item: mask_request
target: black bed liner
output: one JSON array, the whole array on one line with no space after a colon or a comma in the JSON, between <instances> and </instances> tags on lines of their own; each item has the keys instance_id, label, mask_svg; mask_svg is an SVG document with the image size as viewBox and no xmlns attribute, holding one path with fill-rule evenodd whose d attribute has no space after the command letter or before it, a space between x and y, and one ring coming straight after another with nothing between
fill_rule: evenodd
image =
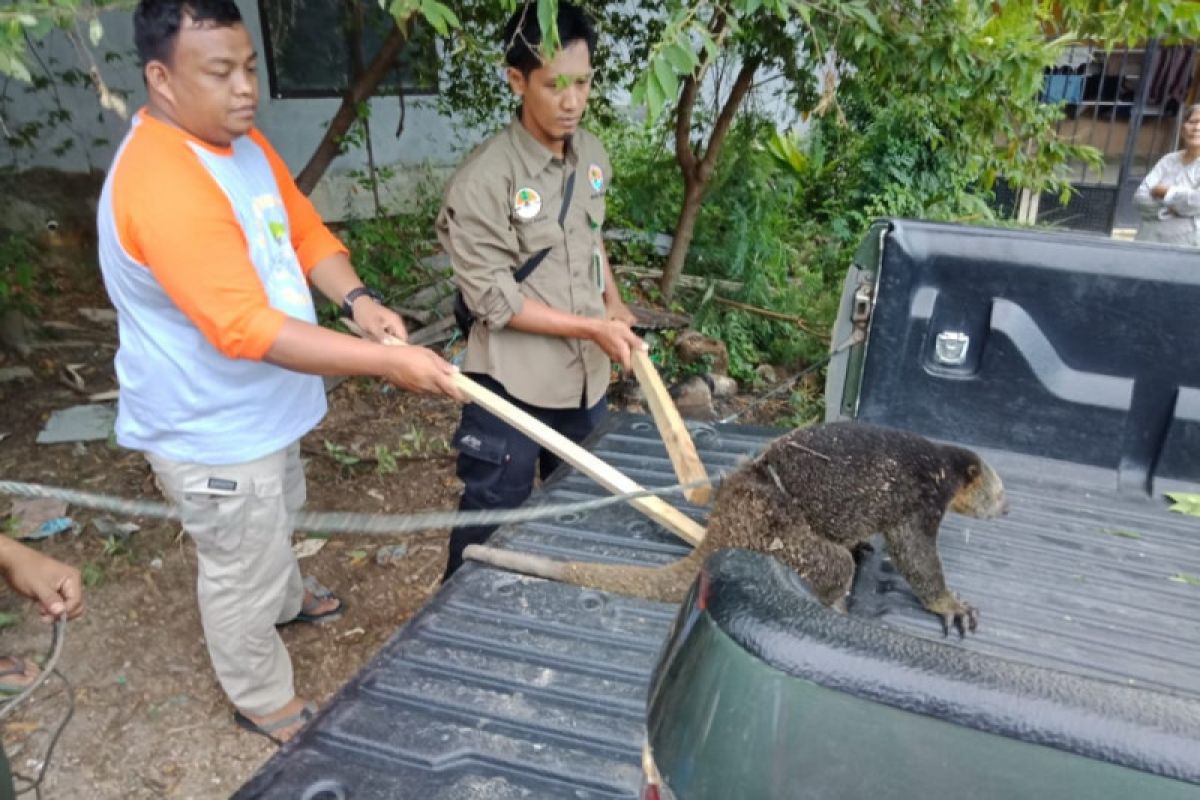
<instances>
[{"instance_id":1,"label":"black bed liner","mask_svg":"<svg viewBox=\"0 0 1200 800\"><path fill-rule=\"evenodd\" d=\"M305 733L269 761L236 798L580 798L635 798L638 790L646 687L676 607L565 586L469 564L331 701ZM1003 519L983 521L948 515L942 529L941 548L950 585L982 610L977 635L945 640L958 647L1080 674L1200 697L1200 587L1170 579L1200 573L1200 520L1170 513L1157 501L1100 490L1102 471L1042 459L983 451L1008 483L1013 511ZM616 562L662 564L686 553L687 547L628 507L613 507L581 517L530 523L501 530L493 542L514 549ZM936 619L921 610L879 550L862 564L850 612L922 638L943 639ZM652 425L641 417L616 417L590 446L597 454L648 487L673 483L672 470ZM736 426L700 426L693 433L711 474L730 469L780 431ZM603 494L590 480L571 472L536 493L530 504L559 504ZM699 519L701 510L682 506Z\"/></svg>"},{"instance_id":2,"label":"black bed liner","mask_svg":"<svg viewBox=\"0 0 1200 800\"><path fill-rule=\"evenodd\" d=\"M646 688L658 653L675 613L675 607L526 578L469 563L333 698L310 728L271 759L235 797L327 800L359 798L579 800L638 796ZM643 564L665 563L686 554L687 545L623 505L580 516L539 521L500 530L491 543L555 555ZM653 423L641 417L614 417L588 447L644 486L664 486L677 482ZM711 474L731 469L740 458L756 452L780 430L741 426L696 426L692 435ZM536 493L529 504L561 504L604 495L604 489L574 472L559 476ZM699 520L704 513L673 496L668 499Z\"/></svg>"},{"instance_id":3,"label":"black bed liner","mask_svg":"<svg viewBox=\"0 0 1200 800\"><path fill-rule=\"evenodd\" d=\"M1170 512L1165 501L1102 489L1099 472L1063 462L979 450L1002 474L1010 501L1010 514L995 520L980 520L949 514L942 525L938 543L950 587L980 609L980 630L962 644L974 651L1091 677L1200 697L1200 587L1187 582L1200 574L1200 519ZM886 553L878 549L859 566L851 613L882 618L884 623L918 637L942 639L940 629L917 603L901 577L886 562Z\"/></svg>"}]
</instances>

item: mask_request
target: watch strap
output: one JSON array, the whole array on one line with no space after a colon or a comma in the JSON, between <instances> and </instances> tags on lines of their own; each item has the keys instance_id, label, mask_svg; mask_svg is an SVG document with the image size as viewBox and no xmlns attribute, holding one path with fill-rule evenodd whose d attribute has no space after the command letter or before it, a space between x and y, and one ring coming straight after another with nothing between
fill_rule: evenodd
<instances>
[{"instance_id":1,"label":"watch strap","mask_svg":"<svg viewBox=\"0 0 1200 800\"><path fill-rule=\"evenodd\" d=\"M370 297L380 304L383 304L383 297L375 290L365 286L360 286L352 289L345 295L341 305L341 313L345 318L353 319L353 304L359 297L366 296Z\"/></svg>"}]
</instances>

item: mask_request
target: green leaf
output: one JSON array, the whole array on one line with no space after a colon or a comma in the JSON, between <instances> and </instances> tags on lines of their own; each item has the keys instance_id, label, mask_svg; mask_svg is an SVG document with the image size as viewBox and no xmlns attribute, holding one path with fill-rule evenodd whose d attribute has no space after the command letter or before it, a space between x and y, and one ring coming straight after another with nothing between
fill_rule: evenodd
<instances>
[{"instance_id":1,"label":"green leaf","mask_svg":"<svg viewBox=\"0 0 1200 800\"><path fill-rule=\"evenodd\" d=\"M456 28L460 27L460 23L457 17L450 8L437 0L422 0L421 7L421 12L424 18L437 33L442 36L447 36L451 27Z\"/></svg>"},{"instance_id":2,"label":"green leaf","mask_svg":"<svg viewBox=\"0 0 1200 800\"><path fill-rule=\"evenodd\" d=\"M103 28L102 24L98 18L94 17L89 21L89 40L93 48L97 47L103 36Z\"/></svg>"},{"instance_id":3,"label":"green leaf","mask_svg":"<svg viewBox=\"0 0 1200 800\"><path fill-rule=\"evenodd\" d=\"M677 40L665 49L664 55L679 76L692 74L698 63L694 50Z\"/></svg>"},{"instance_id":4,"label":"green leaf","mask_svg":"<svg viewBox=\"0 0 1200 800\"><path fill-rule=\"evenodd\" d=\"M631 90L630 97L631 106L638 107L646 104L647 100L646 96L647 92L646 86L648 76L644 76L636 82Z\"/></svg>"},{"instance_id":5,"label":"green leaf","mask_svg":"<svg viewBox=\"0 0 1200 800\"><path fill-rule=\"evenodd\" d=\"M678 93L678 79L672 67L666 58L661 55L654 60L653 67L655 77L659 82L662 88L665 100L673 100Z\"/></svg>"},{"instance_id":6,"label":"green leaf","mask_svg":"<svg viewBox=\"0 0 1200 800\"><path fill-rule=\"evenodd\" d=\"M16 625L19 619L17 615L9 612L0 612L0 629Z\"/></svg>"},{"instance_id":7,"label":"green leaf","mask_svg":"<svg viewBox=\"0 0 1200 800\"><path fill-rule=\"evenodd\" d=\"M665 103L665 94L661 85L654 74L647 76L646 85L646 101L649 117L651 121L657 120L660 116Z\"/></svg>"},{"instance_id":8,"label":"green leaf","mask_svg":"<svg viewBox=\"0 0 1200 800\"><path fill-rule=\"evenodd\" d=\"M1169 576L1168 580L1178 583L1181 583L1192 586L1200 586L1200 577L1184 573L1176 573L1175 575Z\"/></svg>"},{"instance_id":9,"label":"green leaf","mask_svg":"<svg viewBox=\"0 0 1200 800\"><path fill-rule=\"evenodd\" d=\"M1173 504L1169 510L1192 516L1200 516L1200 494L1176 492L1165 495L1173 501Z\"/></svg>"},{"instance_id":10,"label":"green leaf","mask_svg":"<svg viewBox=\"0 0 1200 800\"><path fill-rule=\"evenodd\" d=\"M557 0L538 0L537 9L539 25L542 33L542 46L543 54L548 58L556 51L559 45L559 40L557 26Z\"/></svg>"},{"instance_id":11,"label":"green leaf","mask_svg":"<svg viewBox=\"0 0 1200 800\"><path fill-rule=\"evenodd\" d=\"M1140 540L1142 537L1139 533L1132 531L1120 529L1107 528L1103 530L1103 532L1110 535L1123 538Z\"/></svg>"}]
</instances>

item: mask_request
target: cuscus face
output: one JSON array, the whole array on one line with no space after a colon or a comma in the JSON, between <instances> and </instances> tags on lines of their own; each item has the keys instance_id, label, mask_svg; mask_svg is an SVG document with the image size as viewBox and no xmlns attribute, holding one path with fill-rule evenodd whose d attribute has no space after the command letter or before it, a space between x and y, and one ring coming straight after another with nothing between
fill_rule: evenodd
<instances>
[{"instance_id":1,"label":"cuscus face","mask_svg":"<svg viewBox=\"0 0 1200 800\"><path fill-rule=\"evenodd\" d=\"M985 519L998 517L1008 513L1008 503L1002 480L992 467L980 459L967 467L968 482L954 495L949 508L954 512L968 516Z\"/></svg>"}]
</instances>

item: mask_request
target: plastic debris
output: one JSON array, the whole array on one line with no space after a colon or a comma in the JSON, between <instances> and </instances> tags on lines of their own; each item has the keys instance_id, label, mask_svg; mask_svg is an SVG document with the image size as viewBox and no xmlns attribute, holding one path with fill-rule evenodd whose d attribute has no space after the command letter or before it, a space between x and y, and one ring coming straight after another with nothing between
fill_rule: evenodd
<instances>
[{"instance_id":1,"label":"plastic debris","mask_svg":"<svg viewBox=\"0 0 1200 800\"><path fill-rule=\"evenodd\" d=\"M38 435L36 440L38 444L47 444L107 440L112 433L116 415L115 406L98 404L73 406L53 412L45 427Z\"/></svg>"},{"instance_id":2,"label":"plastic debris","mask_svg":"<svg viewBox=\"0 0 1200 800\"><path fill-rule=\"evenodd\" d=\"M121 540L127 539L134 533L140 530L140 526L131 522L119 522L108 516L101 516L93 519L91 523L97 535L105 539L114 538Z\"/></svg>"},{"instance_id":3,"label":"plastic debris","mask_svg":"<svg viewBox=\"0 0 1200 800\"><path fill-rule=\"evenodd\" d=\"M408 553L408 545L403 543L383 546L378 549L375 556L376 563L381 566L390 566L404 559Z\"/></svg>"},{"instance_id":4,"label":"plastic debris","mask_svg":"<svg viewBox=\"0 0 1200 800\"><path fill-rule=\"evenodd\" d=\"M79 533L79 525L71 517L63 516L47 520L40 525L33 531L20 537L25 540L38 540L43 539L66 532Z\"/></svg>"},{"instance_id":5,"label":"plastic debris","mask_svg":"<svg viewBox=\"0 0 1200 800\"><path fill-rule=\"evenodd\" d=\"M309 557L315 555L326 545L329 540L325 538L305 538L293 544L293 551L297 559Z\"/></svg>"},{"instance_id":6,"label":"plastic debris","mask_svg":"<svg viewBox=\"0 0 1200 800\"><path fill-rule=\"evenodd\" d=\"M72 523L67 514L67 504L63 501L47 498L20 498L13 501L11 511L12 525L15 536L22 539L41 539L69 529ZM67 521L65 528L62 519Z\"/></svg>"}]
</instances>

